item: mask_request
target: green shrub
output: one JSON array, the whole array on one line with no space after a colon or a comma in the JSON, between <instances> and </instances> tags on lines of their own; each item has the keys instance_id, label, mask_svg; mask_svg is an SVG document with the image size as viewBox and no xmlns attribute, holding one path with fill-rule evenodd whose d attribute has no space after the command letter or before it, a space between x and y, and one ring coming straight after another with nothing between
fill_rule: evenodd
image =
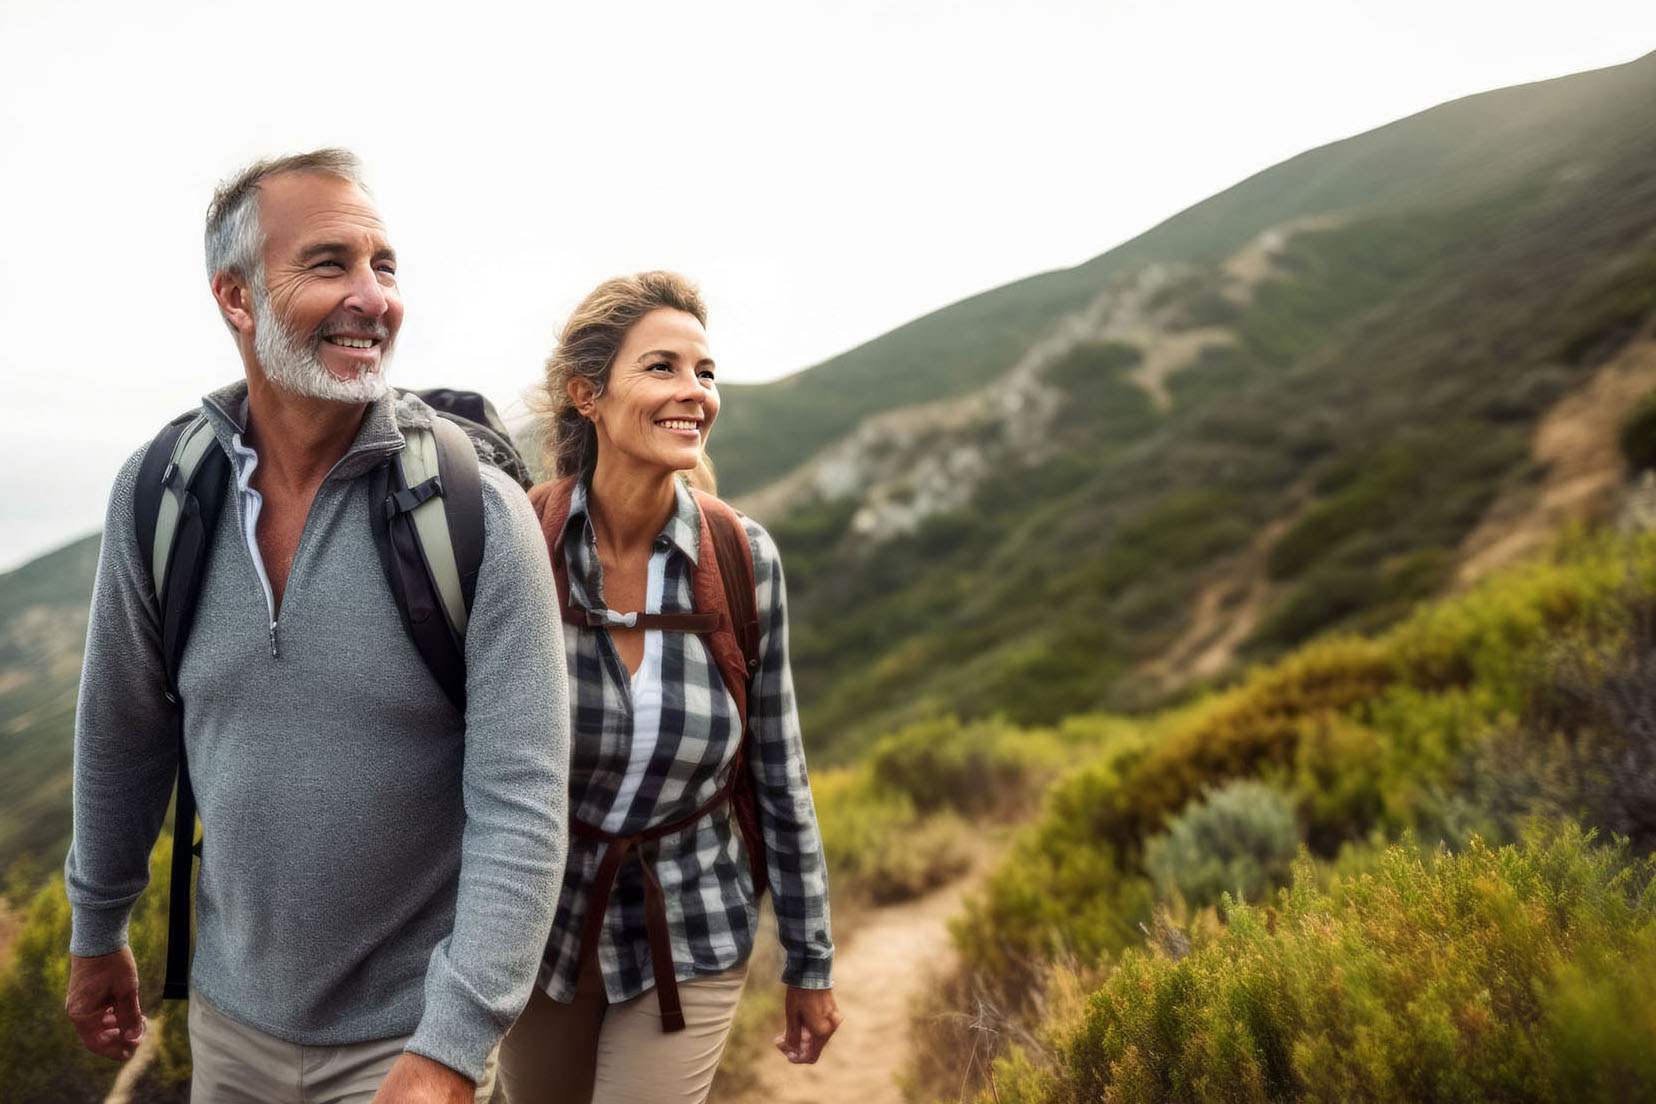
<instances>
[{"instance_id":1,"label":"green shrub","mask_svg":"<svg viewBox=\"0 0 1656 1104\"><path fill-rule=\"evenodd\" d=\"M0 974L0 1071L4 1071L5 1098L18 1104L59 1104L102 1101L120 1067L84 1049L63 1011L69 971L70 910L61 874L51 877L29 900L9 965ZM150 886L135 906L129 928L131 946L139 964L141 1004L150 1017L162 1011L159 999L164 963L170 837L166 833L151 858ZM189 1077L183 1003L168 1003L164 1012L175 1029L164 1033L158 1062L143 1080L147 1101L183 1100Z\"/></svg>"},{"instance_id":2,"label":"green shrub","mask_svg":"<svg viewBox=\"0 0 1656 1104\"><path fill-rule=\"evenodd\" d=\"M1640 852L1656 851L1656 595L1628 595L1625 628L1619 635L1603 641L1564 636L1545 649L1534 665L1533 682L1520 718L1506 738L1495 741L1479 759L1486 776L1494 780L1496 810L1510 823L1539 811L1571 818L1580 817L1605 833L1629 838Z\"/></svg>"},{"instance_id":3,"label":"green shrub","mask_svg":"<svg viewBox=\"0 0 1656 1104\"><path fill-rule=\"evenodd\" d=\"M1300 838L1292 807L1279 793L1260 782L1245 780L1228 784L1189 806L1169 824L1168 831L1145 842L1144 864L1162 897L1180 896L1191 907L1216 904L1226 892L1239 900L1256 901L1286 882Z\"/></svg>"},{"instance_id":4,"label":"green shrub","mask_svg":"<svg viewBox=\"0 0 1656 1104\"><path fill-rule=\"evenodd\" d=\"M1387 849L1376 872L1319 890L1309 861L1300 864L1277 909L1234 905L1225 933L1182 959L1132 950L1091 1001L1084 1023L1066 1040L1047 1101L1412 1100L1613 1100L1651 1092L1656 1036L1648 987L1629 980L1628 963L1651 963L1656 952L1656 902L1651 865L1568 830L1495 851L1476 842L1464 853L1423 858L1412 846Z\"/></svg>"},{"instance_id":5,"label":"green shrub","mask_svg":"<svg viewBox=\"0 0 1656 1104\"><path fill-rule=\"evenodd\" d=\"M1378 639L1328 638L1304 647L1240 685L1163 715L1100 732L1092 759L1052 785L1035 826L1023 834L954 928L974 992L986 994L1026 1033L1040 1003L1039 978L1066 956L1091 969L1139 942L1153 902L1144 843L1204 794L1245 778L1263 781L1290 799L1314 855L1347 861L1353 844L1414 829L1425 839L1458 845L1493 821L1482 790L1493 772L1477 758L1534 703L1539 658L1565 640L1606 641L1624 637L1630 596L1656 594L1656 539L1568 535L1550 557L1499 574L1453 600L1426 606ZM1656 685L1655 672L1629 685Z\"/></svg>"},{"instance_id":6,"label":"green shrub","mask_svg":"<svg viewBox=\"0 0 1656 1104\"><path fill-rule=\"evenodd\" d=\"M1256 671L1242 686L1187 714L1188 719L1168 732L1123 781L1124 792L1113 813L1098 821L1100 836L1120 849L1135 850L1148 835L1161 830L1170 818L1209 787L1291 765L1295 759L1304 720L1343 710L1376 696L1397 677L1395 668L1379 643L1355 638L1321 641L1298 651L1272 668Z\"/></svg>"},{"instance_id":7,"label":"green shrub","mask_svg":"<svg viewBox=\"0 0 1656 1104\"><path fill-rule=\"evenodd\" d=\"M813 773L812 787L831 882L837 900L844 896L863 903L886 904L918 896L961 875L970 865L965 824L950 813L922 816L908 797L876 788L865 770L836 769Z\"/></svg>"},{"instance_id":8,"label":"green shrub","mask_svg":"<svg viewBox=\"0 0 1656 1104\"><path fill-rule=\"evenodd\" d=\"M921 814L949 810L973 818L1015 819L1029 813L1042 790L1066 761L1065 750L1051 733L1043 730L1017 728L998 718L967 724L950 717L910 725L876 744L866 760L876 786L910 799Z\"/></svg>"}]
</instances>

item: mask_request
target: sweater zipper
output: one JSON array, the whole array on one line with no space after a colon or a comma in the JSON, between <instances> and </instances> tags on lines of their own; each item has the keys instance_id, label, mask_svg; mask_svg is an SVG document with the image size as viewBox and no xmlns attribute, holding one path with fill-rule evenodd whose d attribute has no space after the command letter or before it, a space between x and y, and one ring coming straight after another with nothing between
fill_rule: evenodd
<instances>
[{"instance_id":1,"label":"sweater zipper","mask_svg":"<svg viewBox=\"0 0 1656 1104\"><path fill-rule=\"evenodd\" d=\"M257 511L249 515L246 508L247 500L242 493L238 493L243 516L244 540L253 561L267 604L268 636L271 658L279 661L279 618L276 610L273 590L256 538ZM291 584L297 572L310 528L310 521L316 509L316 499L341 465L358 450L352 448L332 466L324 477L307 511L306 517L289 571L289 589L284 598L291 598ZM237 475L239 492L243 490L258 495L250 489L250 478L258 462L257 454L250 449L246 449L253 457L252 467L246 471L247 482L243 482L241 475ZM262 495L256 500L262 509Z\"/></svg>"}]
</instances>

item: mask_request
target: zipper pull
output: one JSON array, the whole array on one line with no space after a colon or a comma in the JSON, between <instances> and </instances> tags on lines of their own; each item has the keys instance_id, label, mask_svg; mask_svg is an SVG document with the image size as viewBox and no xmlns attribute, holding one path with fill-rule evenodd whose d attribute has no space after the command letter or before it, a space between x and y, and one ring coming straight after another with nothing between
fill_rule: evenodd
<instances>
[{"instance_id":1,"label":"zipper pull","mask_svg":"<svg viewBox=\"0 0 1656 1104\"><path fill-rule=\"evenodd\" d=\"M277 622L272 620L269 630L269 635L271 655L274 660L279 658L277 631Z\"/></svg>"}]
</instances>

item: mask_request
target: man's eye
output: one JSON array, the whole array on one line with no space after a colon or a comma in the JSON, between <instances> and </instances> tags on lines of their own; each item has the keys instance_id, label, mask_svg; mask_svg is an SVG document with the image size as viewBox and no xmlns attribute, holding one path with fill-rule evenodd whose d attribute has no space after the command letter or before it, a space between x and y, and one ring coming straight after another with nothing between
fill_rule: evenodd
<instances>
[{"instance_id":1,"label":"man's eye","mask_svg":"<svg viewBox=\"0 0 1656 1104\"><path fill-rule=\"evenodd\" d=\"M396 276L396 268L392 265L385 264L378 266L378 271L389 276Z\"/></svg>"},{"instance_id":2,"label":"man's eye","mask_svg":"<svg viewBox=\"0 0 1656 1104\"><path fill-rule=\"evenodd\" d=\"M343 268L342 263L337 260L331 259L316 262L312 267L318 269L326 267Z\"/></svg>"},{"instance_id":3,"label":"man's eye","mask_svg":"<svg viewBox=\"0 0 1656 1104\"><path fill-rule=\"evenodd\" d=\"M713 382L715 378L715 374L713 370L702 370L699 374L700 378L708 382Z\"/></svg>"},{"instance_id":4,"label":"man's eye","mask_svg":"<svg viewBox=\"0 0 1656 1104\"><path fill-rule=\"evenodd\" d=\"M663 370L671 372L672 368L670 364L664 361L660 361L651 364L647 366L647 371Z\"/></svg>"}]
</instances>

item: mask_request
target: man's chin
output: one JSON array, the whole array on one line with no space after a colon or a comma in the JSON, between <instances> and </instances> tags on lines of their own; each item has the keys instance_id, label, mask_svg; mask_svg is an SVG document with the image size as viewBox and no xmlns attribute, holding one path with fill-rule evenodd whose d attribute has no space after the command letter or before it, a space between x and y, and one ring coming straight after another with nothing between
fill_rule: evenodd
<instances>
[{"instance_id":1,"label":"man's chin","mask_svg":"<svg viewBox=\"0 0 1656 1104\"><path fill-rule=\"evenodd\" d=\"M283 373L267 373L267 378L274 386L297 397L353 405L376 402L390 389L381 367L356 373L343 379L321 364L313 363L308 369L291 376Z\"/></svg>"}]
</instances>

